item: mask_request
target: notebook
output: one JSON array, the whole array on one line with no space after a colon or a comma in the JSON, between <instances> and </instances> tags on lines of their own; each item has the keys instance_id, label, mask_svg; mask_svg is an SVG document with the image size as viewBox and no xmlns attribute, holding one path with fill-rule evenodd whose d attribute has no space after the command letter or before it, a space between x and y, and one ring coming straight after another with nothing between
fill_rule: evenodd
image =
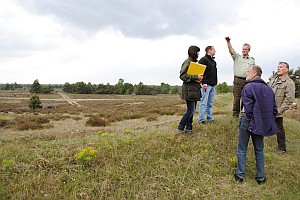
<instances>
[{"instance_id":1,"label":"notebook","mask_svg":"<svg viewBox=\"0 0 300 200\"><path fill-rule=\"evenodd\" d=\"M199 64L195 62L190 62L189 68L188 69L187 74L192 75L197 75L199 74L203 75L206 68L206 65Z\"/></svg>"}]
</instances>

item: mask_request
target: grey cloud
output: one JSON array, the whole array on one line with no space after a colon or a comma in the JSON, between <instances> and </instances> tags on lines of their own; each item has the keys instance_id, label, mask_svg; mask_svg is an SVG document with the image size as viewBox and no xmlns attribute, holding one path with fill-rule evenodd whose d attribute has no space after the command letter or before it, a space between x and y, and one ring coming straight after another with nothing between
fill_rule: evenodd
<instances>
[{"instance_id":1,"label":"grey cloud","mask_svg":"<svg viewBox=\"0 0 300 200\"><path fill-rule=\"evenodd\" d=\"M11 59L9 58L12 57L24 57L30 55L33 51L37 51L49 46L37 44L31 41L27 38L10 38L6 40L0 40L1 47L0 52L1 58Z\"/></svg>"},{"instance_id":2,"label":"grey cloud","mask_svg":"<svg viewBox=\"0 0 300 200\"><path fill-rule=\"evenodd\" d=\"M233 5L225 5L230 0L225 0L221 2L216 0L207 1L201 0L187 0L183 1L179 0L92 0L63 0L35 0L30 3L19 0L19 4L33 12L40 15L53 15L61 22L84 30L90 32L94 32L103 29L107 27L111 27L122 32L126 37L153 38L159 38L171 35L180 35L185 34L205 37L212 33L217 25L222 24L228 24L233 23L236 13L235 9L242 3L236 3Z\"/></svg>"},{"instance_id":3,"label":"grey cloud","mask_svg":"<svg viewBox=\"0 0 300 200\"><path fill-rule=\"evenodd\" d=\"M9 57L24 57L28 56L37 51L53 49L57 48L57 45L53 38L42 38L44 39L39 38L37 39L33 37L24 35L18 36L10 35L12 36L6 36L2 38L0 38L0 47L1 45L0 54L0 58L9 59L11 58Z\"/></svg>"}]
</instances>

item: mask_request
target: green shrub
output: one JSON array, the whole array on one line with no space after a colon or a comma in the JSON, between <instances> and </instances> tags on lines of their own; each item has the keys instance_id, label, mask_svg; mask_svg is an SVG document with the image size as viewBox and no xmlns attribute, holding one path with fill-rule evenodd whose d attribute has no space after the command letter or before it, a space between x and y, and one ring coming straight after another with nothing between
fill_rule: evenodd
<instances>
[{"instance_id":1,"label":"green shrub","mask_svg":"<svg viewBox=\"0 0 300 200\"><path fill-rule=\"evenodd\" d=\"M35 94L32 96L31 97L28 103L28 107L31 109L41 108L41 103L39 97Z\"/></svg>"}]
</instances>

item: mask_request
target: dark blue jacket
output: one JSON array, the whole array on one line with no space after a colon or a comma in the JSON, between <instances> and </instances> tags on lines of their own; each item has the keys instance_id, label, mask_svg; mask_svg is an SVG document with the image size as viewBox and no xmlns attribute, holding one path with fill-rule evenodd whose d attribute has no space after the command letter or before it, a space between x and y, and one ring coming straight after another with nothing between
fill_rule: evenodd
<instances>
[{"instance_id":1,"label":"dark blue jacket","mask_svg":"<svg viewBox=\"0 0 300 200\"><path fill-rule=\"evenodd\" d=\"M277 133L277 127L275 123L275 118L278 111L276 105L275 100L275 96L273 90L260 78L256 78L245 85L242 92L242 100L244 108L246 114L248 119L250 119L249 129L248 130L257 135L269 136L273 135Z\"/></svg>"}]
</instances>

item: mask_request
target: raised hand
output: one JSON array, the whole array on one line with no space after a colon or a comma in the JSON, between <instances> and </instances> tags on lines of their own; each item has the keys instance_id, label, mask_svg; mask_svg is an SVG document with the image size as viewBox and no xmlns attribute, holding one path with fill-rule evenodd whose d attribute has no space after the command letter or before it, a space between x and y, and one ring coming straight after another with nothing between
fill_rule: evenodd
<instances>
[{"instance_id":1,"label":"raised hand","mask_svg":"<svg viewBox=\"0 0 300 200\"><path fill-rule=\"evenodd\" d=\"M225 40L229 42L230 40L231 39L227 36L226 38L225 36Z\"/></svg>"}]
</instances>

